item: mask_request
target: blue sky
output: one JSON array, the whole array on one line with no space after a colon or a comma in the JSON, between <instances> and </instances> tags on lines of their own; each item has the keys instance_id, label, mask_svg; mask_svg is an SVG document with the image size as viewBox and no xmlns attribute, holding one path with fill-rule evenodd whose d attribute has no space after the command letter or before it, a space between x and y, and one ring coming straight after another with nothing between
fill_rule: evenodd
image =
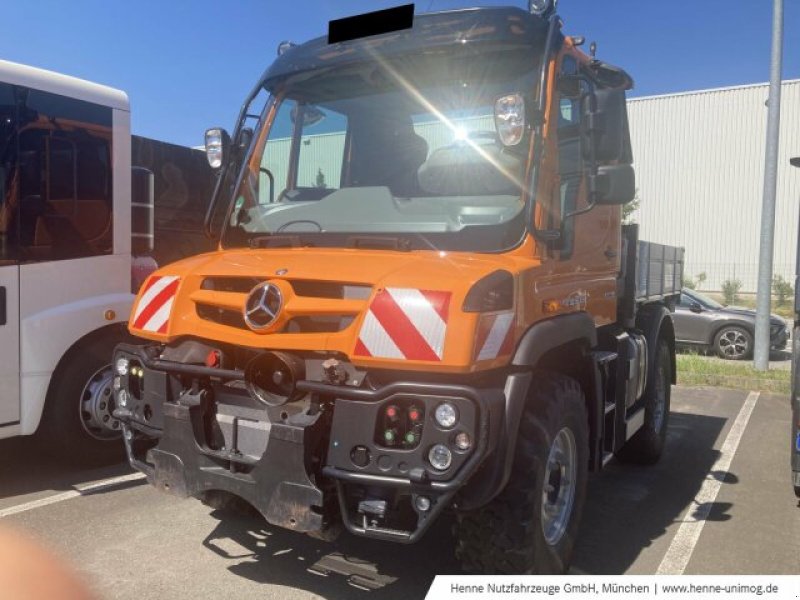
<instances>
[{"instance_id":1,"label":"blue sky","mask_svg":"<svg viewBox=\"0 0 800 600\"><path fill-rule=\"evenodd\" d=\"M215 124L231 128L243 98L274 57L278 42L287 39L300 42L327 32L328 20L404 3L403 0L241 0L230 2L199 0L139 0L132 2L100 0L5 0L2 13L0 58L62 72L126 90L131 100L134 133L186 145L201 145L204 129ZM772 13L770 0L561 0L559 11L565 22L564 32L598 41L598 57L626 68L636 81L633 97L766 81L768 77ZM784 78L800 78L800 0L785 0ZM471 6L468 0L420 0L416 12ZM479 0L479 5L511 5L511 0Z\"/></svg>"}]
</instances>

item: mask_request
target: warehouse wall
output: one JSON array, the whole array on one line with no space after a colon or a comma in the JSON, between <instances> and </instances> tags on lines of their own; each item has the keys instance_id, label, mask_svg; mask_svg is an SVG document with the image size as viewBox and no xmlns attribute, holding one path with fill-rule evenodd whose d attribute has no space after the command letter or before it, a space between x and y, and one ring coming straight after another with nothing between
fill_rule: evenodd
<instances>
[{"instance_id":1,"label":"warehouse wall","mask_svg":"<svg viewBox=\"0 0 800 600\"><path fill-rule=\"evenodd\" d=\"M741 279L743 291L755 291L757 280L766 129L768 85L762 84L664 96L630 99L628 106L640 206L633 218L640 223L642 238L657 242L684 246L686 250L686 272L694 276L704 271L708 277L702 289L719 290L724 279ZM800 79L783 83L775 231L774 272L793 280L800 197L800 170L789 166L790 156L800 156Z\"/></svg>"}]
</instances>

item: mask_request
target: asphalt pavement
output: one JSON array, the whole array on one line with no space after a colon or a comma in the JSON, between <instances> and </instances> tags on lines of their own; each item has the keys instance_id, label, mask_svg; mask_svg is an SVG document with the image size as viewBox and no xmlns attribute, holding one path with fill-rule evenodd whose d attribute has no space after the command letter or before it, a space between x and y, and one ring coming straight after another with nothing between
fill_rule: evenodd
<instances>
[{"instance_id":1,"label":"asphalt pavement","mask_svg":"<svg viewBox=\"0 0 800 600\"><path fill-rule=\"evenodd\" d=\"M25 530L73 563L102 598L125 599L251 597L267 598L386 599L423 598L435 574L459 573L452 555L451 520L443 517L419 544L410 547L368 540L344 534L333 544L265 525L259 519L223 514L192 500L182 500L158 492L133 476L126 464L98 469L67 469L39 451L39 440L0 440L0 523ZM661 462L653 467L637 467L611 462L602 473L592 476L571 572L597 574L650 574L680 571L695 574L800 574L800 507L791 489L789 477L789 404L786 396L721 389L675 387L672 396L673 409L666 452Z\"/></svg>"}]
</instances>

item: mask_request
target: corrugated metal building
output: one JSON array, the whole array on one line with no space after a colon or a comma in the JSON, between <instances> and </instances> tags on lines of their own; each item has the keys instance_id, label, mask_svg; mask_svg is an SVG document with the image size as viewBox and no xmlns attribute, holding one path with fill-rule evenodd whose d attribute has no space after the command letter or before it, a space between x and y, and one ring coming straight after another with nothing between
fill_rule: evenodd
<instances>
[{"instance_id":1,"label":"corrugated metal building","mask_svg":"<svg viewBox=\"0 0 800 600\"><path fill-rule=\"evenodd\" d=\"M660 243L683 246L686 250L686 273L692 276L707 274L702 289L718 290L725 279L740 279L743 291L755 291L757 278L766 128L768 84L752 85L631 99L628 105L638 192L639 206L632 218L641 225L641 238ZM800 170L789 166L790 156L800 156L800 79L783 83L774 263L775 273L793 280L800 195ZM304 143L310 145L299 167L299 185L315 186L320 169L328 186L338 187L344 139L343 133L304 136ZM278 181L285 181L289 138L269 143L265 159ZM429 143L429 152L452 141L452 132L439 122L416 124L417 132ZM493 129L490 116L462 123L468 130Z\"/></svg>"},{"instance_id":2,"label":"corrugated metal building","mask_svg":"<svg viewBox=\"0 0 800 600\"><path fill-rule=\"evenodd\" d=\"M719 290L722 282L728 278L741 280L743 291L755 291L757 278L766 132L768 84L761 84L631 99L628 105L640 205L633 218L641 225L641 237L652 241L684 246L686 250L686 272L693 276L704 273L708 276L702 289ZM791 80L782 85L779 162L775 228L774 271L792 281L794 270L800 198L800 170L789 166L789 157L800 156L800 80Z\"/></svg>"}]
</instances>

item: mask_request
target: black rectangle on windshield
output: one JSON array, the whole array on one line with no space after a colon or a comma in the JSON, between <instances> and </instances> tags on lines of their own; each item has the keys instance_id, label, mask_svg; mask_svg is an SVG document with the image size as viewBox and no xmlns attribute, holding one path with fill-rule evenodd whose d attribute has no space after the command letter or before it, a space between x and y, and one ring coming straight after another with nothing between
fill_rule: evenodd
<instances>
[{"instance_id":1,"label":"black rectangle on windshield","mask_svg":"<svg viewBox=\"0 0 800 600\"><path fill-rule=\"evenodd\" d=\"M329 21L328 43L332 44L402 30L413 28L414 4L408 4L396 7Z\"/></svg>"}]
</instances>

